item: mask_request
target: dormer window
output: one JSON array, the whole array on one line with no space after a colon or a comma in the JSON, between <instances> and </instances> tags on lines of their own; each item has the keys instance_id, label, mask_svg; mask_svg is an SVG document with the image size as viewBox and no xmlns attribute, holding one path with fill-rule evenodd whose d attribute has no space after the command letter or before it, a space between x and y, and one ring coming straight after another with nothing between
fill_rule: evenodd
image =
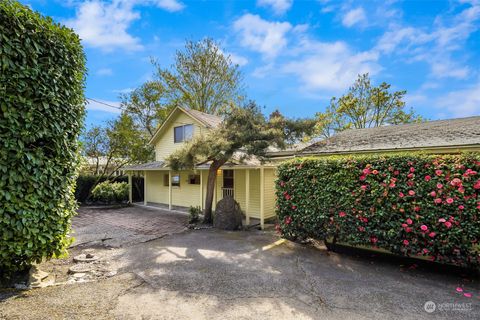
<instances>
[{"instance_id":1,"label":"dormer window","mask_svg":"<svg viewBox=\"0 0 480 320\"><path fill-rule=\"evenodd\" d=\"M174 143L179 143L191 140L193 136L193 125L191 124L187 124L189 125L186 125L174 127Z\"/></svg>"}]
</instances>

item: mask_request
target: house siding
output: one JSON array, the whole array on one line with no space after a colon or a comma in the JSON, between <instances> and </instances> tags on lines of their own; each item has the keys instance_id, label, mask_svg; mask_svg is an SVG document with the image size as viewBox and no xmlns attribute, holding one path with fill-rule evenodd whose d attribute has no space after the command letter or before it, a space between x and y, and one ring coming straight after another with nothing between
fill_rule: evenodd
<instances>
[{"instance_id":1,"label":"house siding","mask_svg":"<svg viewBox=\"0 0 480 320\"><path fill-rule=\"evenodd\" d=\"M270 218L275 216L275 208L276 202L275 187L276 173L275 169L265 169L264 184L264 219Z\"/></svg>"},{"instance_id":2,"label":"house siding","mask_svg":"<svg viewBox=\"0 0 480 320\"><path fill-rule=\"evenodd\" d=\"M172 153L184 146L185 143L174 143L174 127L188 124L192 124L194 127L193 132L193 136L200 134L207 129L200 126L198 122L186 114L182 112L178 112L177 114L174 114L171 120L167 126L163 129L163 133L158 139L155 146L156 161L161 161L168 157Z\"/></svg>"}]
</instances>

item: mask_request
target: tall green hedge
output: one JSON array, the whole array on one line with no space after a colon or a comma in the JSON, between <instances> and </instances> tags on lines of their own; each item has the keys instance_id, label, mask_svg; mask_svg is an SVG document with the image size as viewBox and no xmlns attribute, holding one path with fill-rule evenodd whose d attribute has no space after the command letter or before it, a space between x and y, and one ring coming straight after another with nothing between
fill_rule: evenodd
<instances>
[{"instance_id":1,"label":"tall green hedge","mask_svg":"<svg viewBox=\"0 0 480 320\"><path fill-rule=\"evenodd\" d=\"M286 238L311 237L323 239L332 239L353 245L366 245L385 249L397 254L409 256L421 255L440 262L461 265L479 265L480 259L479 242L480 236L480 157L479 153L458 155L435 155L407 154L295 159L280 166L277 183L277 212L280 219L279 229Z\"/></svg>"},{"instance_id":2,"label":"tall green hedge","mask_svg":"<svg viewBox=\"0 0 480 320\"><path fill-rule=\"evenodd\" d=\"M33 262L62 252L67 243L66 236L69 231L71 219L75 212L76 204L73 193L78 155L78 136L82 126L85 110L84 106L85 58L78 36L72 31L14 1L0 1L0 172L0 271L23 269Z\"/></svg>"}]
</instances>

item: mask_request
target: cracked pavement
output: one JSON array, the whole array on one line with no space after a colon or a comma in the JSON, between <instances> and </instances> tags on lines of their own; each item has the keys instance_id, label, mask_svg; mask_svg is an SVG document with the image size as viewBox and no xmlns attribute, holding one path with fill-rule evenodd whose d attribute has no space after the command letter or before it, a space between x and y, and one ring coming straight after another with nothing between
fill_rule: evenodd
<instances>
[{"instance_id":1,"label":"cracked pavement","mask_svg":"<svg viewBox=\"0 0 480 320\"><path fill-rule=\"evenodd\" d=\"M270 232L252 231L231 232L208 229L181 232L146 242L142 241L121 246L109 251L108 260L119 272L114 277L93 282L19 292L0 293L0 319L223 319L380 319L471 319L480 318L479 287L478 279L468 278L457 273L436 272L432 270L401 268L398 263L329 252L321 249L279 240L278 236ZM425 312L424 305L428 300L438 303L470 303L469 310ZM474 298L467 299L454 290L460 285L474 293Z\"/></svg>"}]
</instances>

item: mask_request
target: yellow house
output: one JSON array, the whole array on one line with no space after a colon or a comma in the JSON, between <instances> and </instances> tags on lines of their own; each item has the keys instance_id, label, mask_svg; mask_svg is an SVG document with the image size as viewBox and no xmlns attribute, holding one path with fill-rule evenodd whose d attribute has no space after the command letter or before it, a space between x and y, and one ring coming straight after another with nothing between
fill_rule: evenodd
<instances>
[{"instance_id":1,"label":"yellow house","mask_svg":"<svg viewBox=\"0 0 480 320\"><path fill-rule=\"evenodd\" d=\"M218 126L223 121L220 117L189 109L177 107L170 114L164 122L158 129L150 142L155 148L155 162L131 166L124 168L129 173L130 191L131 189L131 172L142 172L144 176L144 205L164 206L166 208L197 206L203 210L206 192L206 184L208 173L208 165L200 165L191 170L174 171L168 167L165 159L176 150L183 147L187 141L191 140L194 136L204 134ZM214 205L225 196L232 196L240 205L246 217L246 223L250 225L250 218L260 219L260 227L264 227L265 220L275 216L275 163L262 164L255 160L249 160L242 162L231 161L218 170L214 196Z\"/></svg>"}]
</instances>

